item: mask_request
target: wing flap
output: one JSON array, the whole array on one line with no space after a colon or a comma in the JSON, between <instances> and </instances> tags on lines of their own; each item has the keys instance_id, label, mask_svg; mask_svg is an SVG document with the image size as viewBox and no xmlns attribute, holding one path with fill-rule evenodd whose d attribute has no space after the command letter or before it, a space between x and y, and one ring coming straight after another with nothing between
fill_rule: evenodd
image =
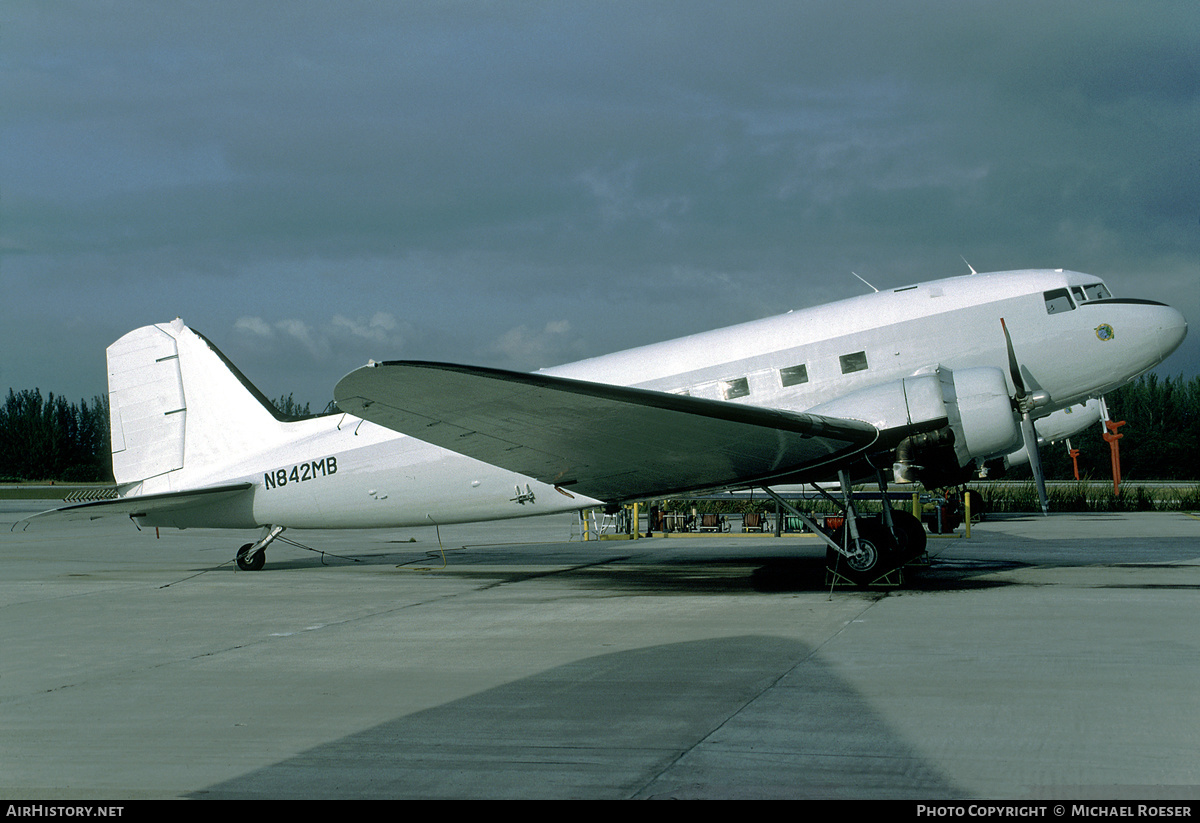
<instances>
[{"instance_id":1,"label":"wing flap","mask_svg":"<svg viewBox=\"0 0 1200 823\"><path fill-rule=\"evenodd\" d=\"M338 383L334 395L340 410L424 441L601 500L614 501L759 482L810 472L852 459L875 441L878 432L867 423L556 377L439 363L396 361L368 365L349 374Z\"/></svg>"}]
</instances>

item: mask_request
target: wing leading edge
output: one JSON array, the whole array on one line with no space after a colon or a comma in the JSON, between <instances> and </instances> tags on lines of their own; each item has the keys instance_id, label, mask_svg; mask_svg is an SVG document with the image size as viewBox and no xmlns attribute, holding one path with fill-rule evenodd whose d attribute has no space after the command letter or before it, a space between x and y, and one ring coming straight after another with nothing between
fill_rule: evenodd
<instances>
[{"instance_id":1,"label":"wing leading edge","mask_svg":"<svg viewBox=\"0 0 1200 823\"><path fill-rule=\"evenodd\" d=\"M393 361L372 364L350 373L337 384L334 397L341 410L418 439L595 499L613 502L706 489L827 475L833 468L848 463L875 442L878 430L867 423L542 375L440 363Z\"/></svg>"}]
</instances>

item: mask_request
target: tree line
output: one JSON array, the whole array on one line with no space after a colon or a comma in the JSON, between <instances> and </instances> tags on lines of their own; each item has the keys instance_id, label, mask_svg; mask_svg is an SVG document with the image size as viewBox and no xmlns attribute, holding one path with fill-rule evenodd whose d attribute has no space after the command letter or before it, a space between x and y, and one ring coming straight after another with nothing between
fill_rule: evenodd
<instances>
[{"instance_id":1,"label":"tree line","mask_svg":"<svg viewBox=\"0 0 1200 823\"><path fill-rule=\"evenodd\" d=\"M1120 467L1123 480L1200 480L1200 376L1167 378L1151 373L1105 396L1111 420L1126 422L1117 429ZM1102 480L1111 477L1111 448L1102 436L1102 424L1098 423L1070 439L1071 447L1079 450L1078 461L1080 478ZM1041 455L1048 479L1070 480L1074 478L1072 462L1064 442L1043 447Z\"/></svg>"},{"instance_id":2,"label":"tree line","mask_svg":"<svg viewBox=\"0 0 1200 823\"><path fill-rule=\"evenodd\" d=\"M82 482L111 479L108 410L107 396L95 396L91 402L82 399L77 405L51 393L44 398L39 389L17 391L10 390L0 412L0 480L11 481L31 479Z\"/></svg>"},{"instance_id":3,"label":"tree line","mask_svg":"<svg viewBox=\"0 0 1200 823\"><path fill-rule=\"evenodd\" d=\"M52 393L44 397L39 389L15 391L11 387L0 411L0 482L39 481L82 482L112 482L111 455L108 396L100 395L74 403ZM272 401L283 416L296 418L310 415L309 404L298 404L291 394Z\"/></svg>"},{"instance_id":4,"label":"tree line","mask_svg":"<svg viewBox=\"0 0 1200 823\"><path fill-rule=\"evenodd\" d=\"M44 480L71 482L112 481L107 395L74 403L52 393L45 397L36 389L17 391L10 389L0 412L0 481ZM1132 480L1200 480L1200 376L1169 378L1148 374L1105 397L1112 419L1128 421L1118 431L1122 476ZM1110 450L1098 424L1072 439L1071 445L1079 451L1080 477L1100 480L1110 476ZM1073 467L1064 443L1043 448L1043 462L1049 479L1073 479ZM300 406L290 394L272 401L284 417L301 417L310 415L308 403Z\"/></svg>"}]
</instances>

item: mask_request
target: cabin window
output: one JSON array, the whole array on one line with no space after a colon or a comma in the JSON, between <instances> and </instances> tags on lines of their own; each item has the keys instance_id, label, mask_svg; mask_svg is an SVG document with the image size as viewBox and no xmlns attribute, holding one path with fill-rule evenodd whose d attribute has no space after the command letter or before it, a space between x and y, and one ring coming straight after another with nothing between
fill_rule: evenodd
<instances>
[{"instance_id":1,"label":"cabin window","mask_svg":"<svg viewBox=\"0 0 1200 823\"><path fill-rule=\"evenodd\" d=\"M725 400L730 400L747 396L750 392L747 378L744 377L726 381L722 381L722 392Z\"/></svg>"},{"instance_id":2,"label":"cabin window","mask_svg":"<svg viewBox=\"0 0 1200 823\"><path fill-rule=\"evenodd\" d=\"M729 400L747 396L750 392L747 378L743 377L721 382L723 399Z\"/></svg>"},{"instance_id":3,"label":"cabin window","mask_svg":"<svg viewBox=\"0 0 1200 823\"><path fill-rule=\"evenodd\" d=\"M1055 314L1073 310L1075 307L1069 295L1068 290L1064 288L1045 292L1044 295L1046 310L1048 314Z\"/></svg>"},{"instance_id":4,"label":"cabin window","mask_svg":"<svg viewBox=\"0 0 1200 823\"><path fill-rule=\"evenodd\" d=\"M843 374L848 374L854 372L865 370L868 368L867 358L864 351L861 351L840 356L841 369Z\"/></svg>"},{"instance_id":5,"label":"cabin window","mask_svg":"<svg viewBox=\"0 0 1200 823\"><path fill-rule=\"evenodd\" d=\"M787 387L808 382L807 368L805 363L780 369L781 382L783 387Z\"/></svg>"}]
</instances>

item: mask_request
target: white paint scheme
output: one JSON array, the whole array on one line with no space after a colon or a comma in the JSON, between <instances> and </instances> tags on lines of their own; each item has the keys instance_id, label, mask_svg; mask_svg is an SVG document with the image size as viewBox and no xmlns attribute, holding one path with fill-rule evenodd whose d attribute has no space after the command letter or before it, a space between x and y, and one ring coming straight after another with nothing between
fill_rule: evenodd
<instances>
[{"instance_id":1,"label":"white paint scheme","mask_svg":"<svg viewBox=\"0 0 1200 823\"><path fill-rule=\"evenodd\" d=\"M810 409L859 389L908 376L940 365L951 369L991 366L1007 370L1005 344L998 319L1006 318L1019 359L1043 386L1053 386L1054 405L1059 408L1110 392L1157 364L1178 347L1186 332L1186 322L1178 311L1162 305L1123 304L1104 316L1066 313L1048 318L1041 294L1052 289L1103 283L1098 277L1068 271L1032 270L956 277L875 293L545 370L553 375L667 391L691 389L694 394L720 399L719 381L750 375L752 395L732 401L797 410ZM787 392L778 385L777 369L808 362L809 383ZM840 374L839 356L865 350L871 369L847 375ZM1105 321L1118 330L1115 341L1099 341L1094 326Z\"/></svg>"},{"instance_id":2,"label":"white paint scheme","mask_svg":"<svg viewBox=\"0 0 1200 823\"><path fill-rule=\"evenodd\" d=\"M1044 292L1103 287L1098 277L1067 271L1031 270L950 278L864 296L544 370L551 375L723 400L722 387L746 385L747 393L729 401L797 411L814 410L865 420L887 429L899 412L890 398L904 397L899 414L959 414L956 389L967 408L967 383L983 407L1005 410L987 451L969 453L968 459L994 458L1021 447L1011 442L1013 388L1000 318L1005 318L1025 381L1049 397L1034 413L1040 417L1104 394L1161 362L1185 338L1186 322L1177 310L1150 301L1090 300L1069 311L1048 315ZM253 487L235 500L143 515L138 520L148 525L248 528L273 525L295 528L374 528L537 515L597 506L601 501L565 494L544 483L450 452L345 414L294 421L279 420L206 340L178 321L134 330L109 348L115 474L123 500L245 482ZM784 387L779 370L806 365L808 381ZM840 357L865 352L867 368L843 375ZM982 435L992 435L992 423L979 417Z\"/></svg>"},{"instance_id":3,"label":"white paint scheme","mask_svg":"<svg viewBox=\"0 0 1200 823\"><path fill-rule=\"evenodd\" d=\"M149 432L162 441L179 440L142 451L147 457L126 459L124 451L114 452L114 472L121 497L180 492L243 481L254 483L251 507L223 504L141 519L144 524L246 528L279 523L291 528L363 528L459 522L570 510L580 505L530 479L454 454L348 415L331 415L294 421L278 420L205 339L179 321L136 329L108 348L110 368L120 379L109 386L113 442L128 444L133 437ZM128 389L127 362L141 354L148 377L141 385ZM558 504L537 506L536 512L510 500L529 485L535 496ZM122 431L122 421L155 418L182 421L168 428L142 424L130 431ZM175 466L161 454L183 454L183 465ZM162 375L165 366L176 369L177 379ZM331 456L337 469L328 471Z\"/></svg>"}]
</instances>

